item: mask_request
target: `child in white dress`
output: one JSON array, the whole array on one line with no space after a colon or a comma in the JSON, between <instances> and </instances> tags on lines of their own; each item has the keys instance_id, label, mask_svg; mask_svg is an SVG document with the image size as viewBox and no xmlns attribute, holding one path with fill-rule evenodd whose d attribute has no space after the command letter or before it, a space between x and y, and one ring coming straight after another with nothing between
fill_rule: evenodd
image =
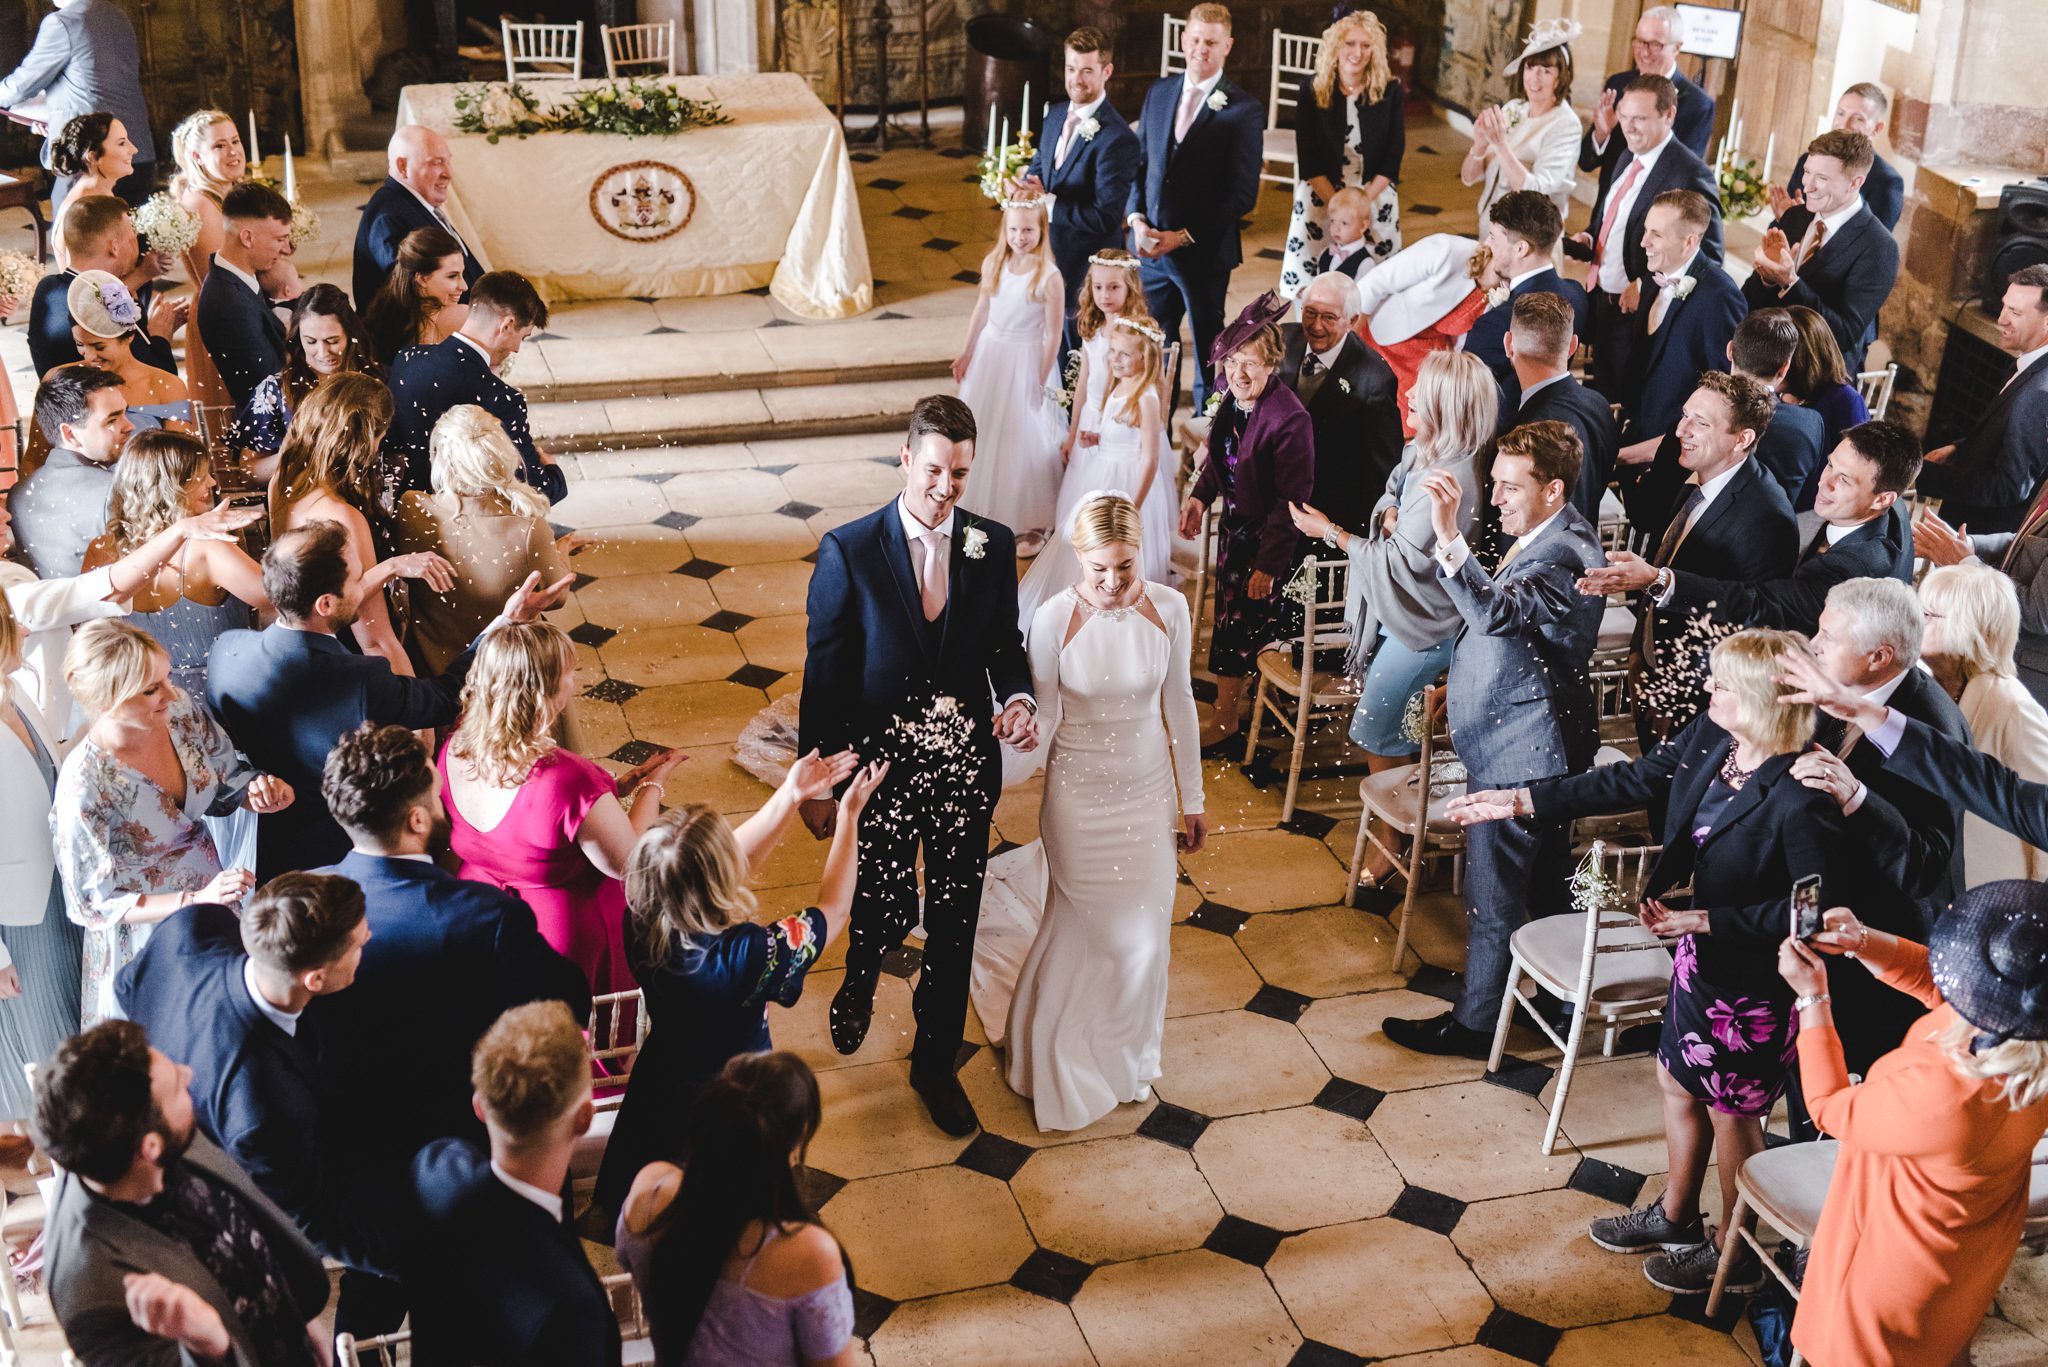
<instances>
[{"instance_id":1,"label":"child in white dress","mask_svg":"<svg viewBox=\"0 0 2048 1367\"><path fill-rule=\"evenodd\" d=\"M1152 322L1142 288L1139 259L1124 249L1110 248L1091 255L1089 269L1076 316L1076 329L1082 341L1070 405L1070 421L1062 453L1062 465L1070 465L1076 444L1092 445L1099 430L1099 414L1110 379L1108 357L1111 323L1121 316Z\"/></svg>"},{"instance_id":2,"label":"child in white dress","mask_svg":"<svg viewBox=\"0 0 2048 1367\"><path fill-rule=\"evenodd\" d=\"M1064 285L1050 254L1044 200L1004 200L1000 239L982 263L980 289L965 348L951 367L960 395L975 415L978 437L961 505L1013 529L1021 555L1034 554L1052 528L1060 480L1060 413L1048 393L1063 329Z\"/></svg>"}]
</instances>

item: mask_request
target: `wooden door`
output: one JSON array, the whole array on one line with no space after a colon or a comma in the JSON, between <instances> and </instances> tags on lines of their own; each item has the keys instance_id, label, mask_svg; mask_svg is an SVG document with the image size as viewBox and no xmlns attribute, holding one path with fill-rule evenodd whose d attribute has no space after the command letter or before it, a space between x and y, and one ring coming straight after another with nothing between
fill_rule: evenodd
<instances>
[{"instance_id":1,"label":"wooden door","mask_svg":"<svg viewBox=\"0 0 2048 1367\"><path fill-rule=\"evenodd\" d=\"M1733 84L1743 126L1741 151L1761 164L1774 132L1776 136L1775 160L1770 169L1772 180L1782 185L1793 162L1811 139L1832 74L1833 52L1828 51L1823 69L1818 40L1828 0L1749 0L1737 6L1745 11L1745 26ZM1735 105L1724 94L1718 116L1724 132Z\"/></svg>"}]
</instances>

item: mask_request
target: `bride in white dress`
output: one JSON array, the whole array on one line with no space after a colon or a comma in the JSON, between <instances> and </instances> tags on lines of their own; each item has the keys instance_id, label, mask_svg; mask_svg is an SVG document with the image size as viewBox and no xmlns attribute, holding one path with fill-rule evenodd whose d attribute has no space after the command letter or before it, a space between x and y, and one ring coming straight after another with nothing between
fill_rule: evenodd
<instances>
[{"instance_id":1,"label":"bride in white dress","mask_svg":"<svg viewBox=\"0 0 2048 1367\"><path fill-rule=\"evenodd\" d=\"M1078 510L1070 536L1082 568L1081 582L1043 604L1028 649L1050 762L1040 816L1042 862L1030 847L1007 854L1012 876L993 879L984 901L974 977L975 1003L990 1034L1007 1039L1009 1085L1032 1102L1040 1130L1082 1129L1123 1103L1145 1100L1160 1071L1177 851L1195 852L1205 840L1197 718L1190 687L1191 622L1183 595L1137 574L1144 537L1137 508L1121 493L1090 496ZM1019 972L1013 966L1034 922L1037 928ZM1027 873L1034 866L1046 871L1034 886Z\"/></svg>"}]
</instances>

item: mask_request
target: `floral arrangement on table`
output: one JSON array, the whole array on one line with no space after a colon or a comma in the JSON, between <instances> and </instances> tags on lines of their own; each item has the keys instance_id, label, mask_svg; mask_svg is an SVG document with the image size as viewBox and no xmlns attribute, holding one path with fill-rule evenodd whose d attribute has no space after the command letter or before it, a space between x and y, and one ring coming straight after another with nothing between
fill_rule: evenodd
<instances>
[{"instance_id":1,"label":"floral arrangement on table","mask_svg":"<svg viewBox=\"0 0 2048 1367\"><path fill-rule=\"evenodd\" d=\"M165 192L157 192L132 212L132 217L137 234L146 244L146 250L177 258L184 256L196 243L201 227L199 217Z\"/></svg>"},{"instance_id":2,"label":"floral arrangement on table","mask_svg":"<svg viewBox=\"0 0 2048 1367\"><path fill-rule=\"evenodd\" d=\"M1019 133L1016 141L994 146L985 152L978 165L980 192L990 201L999 203L1009 197L1009 186L1023 177L1034 155L1033 136L1028 129Z\"/></svg>"},{"instance_id":3,"label":"floral arrangement on table","mask_svg":"<svg viewBox=\"0 0 2048 1367\"><path fill-rule=\"evenodd\" d=\"M1743 219L1759 213L1769 206L1769 187L1755 160L1731 151L1725 154L1717 170L1717 185L1724 217L1730 219Z\"/></svg>"},{"instance_id":4,"label":"floral arrangement on table","mask_svg":"<svg viewBox=\"0 0 2048 1367\"><path fill-rule=\"evenodd\" d=\"M540 132L587 132L633 136L673 134L691 128L723 125L732 122L716 102L684 98L668 83L654 78L614 79L545 101L523 84L495 82L458 86L454 96L456 130L483 135L493 144L506 135L523 138Z\"/></svg>"},{"instance_id":5,"label":"floral arrangement on table","mask_svg":"<svg viewBox=\"0 0 2048 1367\"><path fill-rule=\"evenodd\" d=\"M31 299L44 274L43 263L23 252L9 250L0 252L0 297L15 301L18 307Z\"/></svg>"}]
</instances>

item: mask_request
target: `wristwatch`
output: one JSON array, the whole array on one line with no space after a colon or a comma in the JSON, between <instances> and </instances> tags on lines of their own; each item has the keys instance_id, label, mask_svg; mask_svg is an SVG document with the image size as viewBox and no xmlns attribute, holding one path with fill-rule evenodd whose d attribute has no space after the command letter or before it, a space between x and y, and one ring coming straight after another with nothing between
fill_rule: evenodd
<instances>
[{"instance_id":1,"label":"wristwatch","mask_svg":"<svg viewBox=\"0 0 2048 1367\"><path fill-rule=\"evenodd\" d=\"M1668 567L1659 567L1650 587L1650 595L1653 601L1661 603L1670 592L1674 579L1674 572Z\"/></svg>"}]
</instances>

